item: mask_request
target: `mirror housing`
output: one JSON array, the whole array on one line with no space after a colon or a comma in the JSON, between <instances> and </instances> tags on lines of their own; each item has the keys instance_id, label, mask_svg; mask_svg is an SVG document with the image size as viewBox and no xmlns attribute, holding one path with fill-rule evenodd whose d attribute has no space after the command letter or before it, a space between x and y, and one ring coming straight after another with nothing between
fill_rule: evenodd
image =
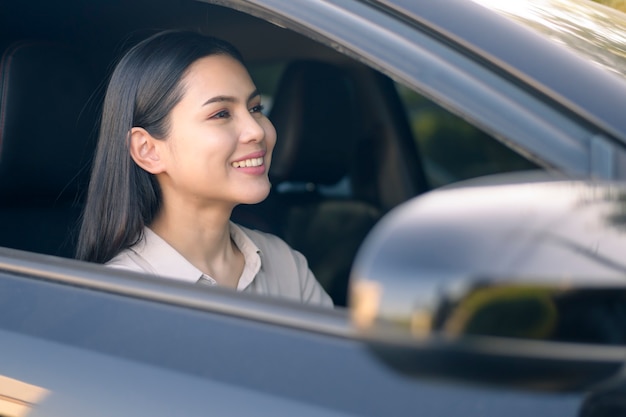
<instances>
[{"instance_id":1,"label":"mirror housing","mask_svg":"<svg viewBox=\"0 0 626 417\"><path fill-rule=\"evenodd\" d=\"M541 179L507 175L489 177L430 192L394 209L369 234L357 256L351 276L349 303L353 324L372 349L385 363L410 374L534 389L565 390L585 389L616 374L626 359L626 216L626 185L606 182Z\"/></svg>"}]
</instances>

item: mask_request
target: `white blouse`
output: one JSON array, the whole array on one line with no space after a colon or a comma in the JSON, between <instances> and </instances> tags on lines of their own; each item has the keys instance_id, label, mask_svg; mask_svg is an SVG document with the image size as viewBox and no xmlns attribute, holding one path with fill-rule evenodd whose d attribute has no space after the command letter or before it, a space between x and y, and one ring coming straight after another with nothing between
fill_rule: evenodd
<instances>
[{"instance_id":1,"label":"white blouse","mask_svg":"<svg viewBox=\"0 0 626 417\"><path fill-rule=\"evenodd\" d=\"M230 221L230 234L234 242L244 256L245 265L237 286L238 291L288 298L299 302L333 307L332 301L313 275L304 256L299 252L292 249L286 242L274 235L246 228ZM142 239L132 247L121 252L105 265L194 283L201 281L215 285L216 281L195 267L169 244L149 228L145 226Z\"/></svg>"}]
</instances>

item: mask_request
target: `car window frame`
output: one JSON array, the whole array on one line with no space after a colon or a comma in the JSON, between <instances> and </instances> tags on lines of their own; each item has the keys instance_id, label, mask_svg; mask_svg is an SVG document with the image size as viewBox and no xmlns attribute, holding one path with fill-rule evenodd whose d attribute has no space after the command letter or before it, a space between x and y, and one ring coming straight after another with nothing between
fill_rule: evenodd
<instances>
[{"instance_id":1,"label":"car window frame","mask_svg":"<svg viewBox=\"0 0 626 417\"><path fill-rule=\"evenodd\" d=\"M200 286L175 280L79 260L48 255L4 247L0 247L0 275L18 276L22 279L27 279L48 282L54 285L70 286L171 306L202 311L211 314L219 314L251 321L296 329L343 338L352 338L355 334L349 323L347 308L330 308L323 306L305 304L284 298L242 292L217 286Z\"/></svg>"},{"instance_id":2,"label":"car window frame","mask_svg":"<svg viewBox=\"0 0 626 417\"><path fill-rule=\"evenodd\" d=\"M228 7L250 14L318 41L385 74L395 81L415 90L444 108L469 122L542 167L576 177L626 178L626 168L620 169L618 162L626 160L626 149L608 132L575 114L532 85L501 68L497 68L478 59L474 51L432 32L432 29L409 23L386 11L367 2L340 0L286 4L278 0L238 0L227 2L220 0L198 0Z\"/></svg>"}]
</instances>

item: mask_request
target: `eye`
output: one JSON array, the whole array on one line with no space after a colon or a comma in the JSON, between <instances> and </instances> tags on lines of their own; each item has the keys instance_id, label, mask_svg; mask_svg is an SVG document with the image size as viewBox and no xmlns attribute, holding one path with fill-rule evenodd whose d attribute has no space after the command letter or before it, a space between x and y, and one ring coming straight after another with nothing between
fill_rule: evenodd
<instances>
[{"instance_id":1,"label":"eye","mask_svg":"<svg viewBox=\"0 0 626 417\"><path fill-rule=\"evenodd\" d=\"M212 119L220 119L229 118L230 116L230 112L227 110L222 110L210 117Z\"/></svg>"},{"instance_id":2,"label":"eye","mask_svg":"<svg viewBox=\"0 0 626 417\"><path fill-rule=\"evenodd\" d=\"M253 106L250 110L250 113L262 113L265 107L261 104Z\"/></svg>"}]
</instances>

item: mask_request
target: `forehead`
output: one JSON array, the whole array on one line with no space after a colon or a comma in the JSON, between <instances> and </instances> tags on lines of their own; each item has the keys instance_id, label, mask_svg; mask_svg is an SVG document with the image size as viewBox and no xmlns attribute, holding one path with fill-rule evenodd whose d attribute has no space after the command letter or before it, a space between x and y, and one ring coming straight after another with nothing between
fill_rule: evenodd
<instances>
[{"instance_id":1,"label":"forehead","mask_svg":"<svg viewBox=\"0 0 626 417\"><path fill-rule=\"evenodd\" d=\"M203 57L197 60L189 66L182 80L186 90L191 93L194 91L204 94L210 93L217 94L226 94L231 95L242 90L244 94L249 94L251 88L255 88L249 74L245 67L236 59L228 55L219 54Z\"/></svg>"}]
</instances>

